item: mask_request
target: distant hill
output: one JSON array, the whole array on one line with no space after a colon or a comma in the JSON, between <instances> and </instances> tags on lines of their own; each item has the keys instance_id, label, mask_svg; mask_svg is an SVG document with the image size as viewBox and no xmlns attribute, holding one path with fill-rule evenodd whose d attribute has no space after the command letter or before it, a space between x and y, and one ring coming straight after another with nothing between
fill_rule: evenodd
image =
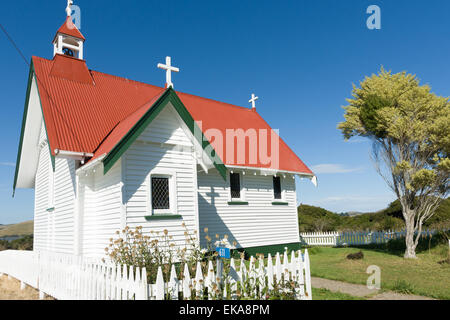
<instances>
[{"instance_id":1,"label":"distant hill","mask_svg":"<svg viewBox=\"0 0 450 320\"><path fill-rule=\"evenodd\" d=\"M0 238L5 237L17 236L21 236L32 235L33 233L33 228L34 226L33 221L28 221L22 223L11 225L4 225L0 226Z\"/></svg>"},{"instance_id":2,"label":"distant hill","mask_svg":"<svg viewBox=\"0 0 450 320\"><path fill-rule=\"evenodd\" d=\"M366 230L377 231L401 229L405 228L401 206L398 200L392 203L385 209L378 212L370 213L363 213L351 212L343 214L339 214L317 207L306 205L302 205L298 208L299 218L299 227L301 232L330 231L362 231ZM424 224L424 228L437 229L450 228L450 197L441 204L435 215Z\"/></svg>"},{"instance_id":3,"label":"distant hill","mask_svg":"<svg viewBox=\"0 0 450 320\"><path fill-rule=\"evenodd\" d=\"M352 216L357 216L362 215L367 213L361 212L347 212L347 216L354 217Z\"/></svg>"}]
</instances>

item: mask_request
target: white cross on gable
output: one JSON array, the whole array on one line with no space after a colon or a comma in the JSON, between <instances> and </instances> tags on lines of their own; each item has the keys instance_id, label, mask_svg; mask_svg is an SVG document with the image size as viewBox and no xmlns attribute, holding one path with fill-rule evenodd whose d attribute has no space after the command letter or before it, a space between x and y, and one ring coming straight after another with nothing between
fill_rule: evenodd
<instances>
[{"instance_id":1,"label":"white cross on gable","mask_svg":"<svg viewBox=\"0 0 450 320\"><path fill-rule=\"evenodd\" d=\"M256 97L255 94L252 94L252 97L250 101L249 99L249 103L252 103L252 108L255 109L256 109L256 102L259 98L260 97Z\"/></svg>"},{"instance_id":2,"label":"white cross on gable","mask_svg":"<svg viewBox=\"0 0 450 320\"><path fill-rule=\"evenodd\" d=\"M180 69L172 66L171 63L171 57L166 57L166 63L165 65L160 63L157 67L161 69L166 70L166 82L167 88L172 87L173 89L172 77L171 72L180 72Z\"/></svg>"}]
</instances>

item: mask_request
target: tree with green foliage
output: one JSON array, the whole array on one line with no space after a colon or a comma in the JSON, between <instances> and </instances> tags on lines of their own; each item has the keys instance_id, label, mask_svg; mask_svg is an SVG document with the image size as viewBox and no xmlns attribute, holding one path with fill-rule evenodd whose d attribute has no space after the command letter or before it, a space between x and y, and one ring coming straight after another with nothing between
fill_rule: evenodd
<instances>
[{"instance_id":1,"label":"tree with green foliage","mask_svg":"<svg viewBox=\"0 0 450 320\"><path fill-rule=\"evenodd\" d=\"M423 223L432 217L436 210L449 193L450 153L450 103L448 98L440 97L431 92L431 88L426 85L421 85L416 76L403 72L394 74L382 68L379 74L367 77L360 83L360 87L353 86L352 98L347 100L349 105L345 107L345 121L338 125L346 140L358 135L369 139L373 142L372 155L377 170L397 196L401 204L407 231L405 258L416 258L416 250L421 234Z\"/></svg>"}]
</instances>

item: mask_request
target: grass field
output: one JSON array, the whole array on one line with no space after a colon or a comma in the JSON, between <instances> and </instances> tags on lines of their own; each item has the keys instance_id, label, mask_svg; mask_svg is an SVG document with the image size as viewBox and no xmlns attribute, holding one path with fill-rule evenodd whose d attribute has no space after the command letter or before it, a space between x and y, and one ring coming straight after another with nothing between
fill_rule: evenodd
<instances>
[{"instance_id":1,"label":"grass field","mask_svg":"<svg viewBox=\"0 0 450 320\"><path fill-rule=\"evenodd\" d=\"M417 260L407 260L402 257L401 253L392 253L385 250L373 249L362 249L364 255L364 259L357 261L346 260L346 256L351 253L359 252L361 249L351 248L310 248L311 272L312 276L333 280L338 280L350 283L365 284L369 276L366 272L367 268L372 265L380 266L381 272L381 283L382 289L396 291L402 293L406 293L426 296L439 299L450 299L450 264L439 264L439 262L445 259L448 254L448 246L444 245L440 245L429 250L425 250L419 253ZM323 293L323 296L327 297L327 293Z\"/></svg>"},{"instance_id":2,"label":"grass field","mask_svg":"<svg viewBox=\"0 0 450 320\"><path fill-rule=\"evenodd\" d=\"M18 224L1 226L0 229L0 238L4 237L17 236L24 236L33 234L33 221L28 221L26 222L20 223Z\"/></svg>"},{"instance_id":3,"label":"grass field","mask_svg":"<svg viewBox=\"0 0 450 320\"><path fill-rule=\"evenodd\" d=\"M312 294L313 300L366 300L363 298L356 297L342 293L331 292L331 291L324 289L320 289L312 288Z\"/></svg>"}]
</instances>

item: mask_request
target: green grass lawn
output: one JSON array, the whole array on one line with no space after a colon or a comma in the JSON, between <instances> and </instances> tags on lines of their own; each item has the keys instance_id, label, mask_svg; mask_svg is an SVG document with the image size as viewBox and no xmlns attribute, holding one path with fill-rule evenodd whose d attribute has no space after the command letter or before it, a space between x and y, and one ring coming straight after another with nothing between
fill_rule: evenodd
<instances>
[{"instance_id":1,"label":"green grass lawn","mask_svg":"<svg viewBox=\"0 0 450 320\"><path fill-rule=\"evenodd\" d=\"M342 293L331 292L331 291L324 289L320 289L312 288L312 294L313 300L365 300L364 298L356 297Z\"/></svg>"},{"instance_id":2,"label":"green grass lawn","mask_svg":"<svg viewBox=\"0 0 450 320\"><path fill-rule=\"evenodd\" d=\"M358 284L366 284L369 275L365 272L370 265L378 265L381 269L381 283L382 289L398 291L402 289L414 294L426 296L439 299L450 299L450 265L437 263L444 259L448 253L448 245L440 245L429 250L424 250L418 254L418 260L405 260L400 252L394 253L378 249L362 249L365 256L363 260L355 261L346 260L346 256L351 253L355 253L360 251L360 249L352 248L314 248L310 249L311 272L312 276L333 280L338 280ZM328 296L325 292L323 296Z\"/></svg>"}]
</instances>

